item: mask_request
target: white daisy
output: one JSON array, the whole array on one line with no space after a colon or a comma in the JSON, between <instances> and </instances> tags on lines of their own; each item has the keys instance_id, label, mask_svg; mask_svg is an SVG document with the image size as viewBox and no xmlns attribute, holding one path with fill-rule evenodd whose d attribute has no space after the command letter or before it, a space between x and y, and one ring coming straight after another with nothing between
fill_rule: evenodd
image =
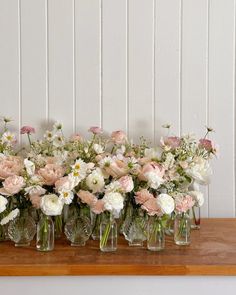
<instances>
[{"instance_id":1,"label":"white daisy","mask_svg":"<svg viewBox=\"0 0 236 295\"><path fill-rule=\"evenodd\" d=\"M64 202L64 203L69 205L70 204L71 204L74 197L74 195L72 191L67 190L64 190L60 191L59 199Z\"/></svg>"},{"instance_id":2,"label":"white daisy","mask_svg":"<svg viewBox=\"0 0 236 295\"><path fill-rule=\"evenodd\" d=\"M16 143L16 137L13 133L6 131L8 132L3 133L1 140L3 144L6 143L4 144L10 145L14 145L12 144Z\"/></svg>"},{"instance_id":3,"label":"white daisy","mask_svg":"<svg viewBox=\"0 0 236 295\"><path fill-rule=\"evenodd\" d=\"M12 210L8 215L1 220L0 225L4 225L15 219L18 215L20 211L17 207L16 209Z\"/></svg>"}]
</instances>

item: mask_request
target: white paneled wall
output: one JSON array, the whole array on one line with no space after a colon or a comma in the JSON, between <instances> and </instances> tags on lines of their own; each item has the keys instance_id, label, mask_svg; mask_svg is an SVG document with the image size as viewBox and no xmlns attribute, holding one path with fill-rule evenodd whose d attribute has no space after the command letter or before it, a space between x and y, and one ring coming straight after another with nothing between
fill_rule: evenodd
<instances>
[{"instance_id":1,"label":"white paneled wall","mask_svg":"<svg viewBox=\"0 0 236 295\"><path fill-rule=\"evenodd\" d=\"M220 145L220 158L213 161L214 173L210 187L204 189L206 200L203 210L203 216L235 217L235 33L236 0L4 0L0 0L0 115L10 116L15 120L12 129L16 130L25 123L37 127L40 136L47 123L56 120L63 122L66 135L76 131L85 134L90 125L100 125L108 132L122 128L136 141L141 134L154 143L158 142L163 131L161 124L168 123L173 124L172 133L177 134L192 132L202 137L205 125L211 125L216 131L212 136Z\"/></svg>"}]
</instances>

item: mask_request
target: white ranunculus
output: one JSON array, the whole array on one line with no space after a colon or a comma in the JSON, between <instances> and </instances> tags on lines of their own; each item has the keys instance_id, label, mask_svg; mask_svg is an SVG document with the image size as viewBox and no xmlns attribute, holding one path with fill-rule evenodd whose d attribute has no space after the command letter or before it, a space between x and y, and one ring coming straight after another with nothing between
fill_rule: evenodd
<instances>
[{"instance_id":1,"label":"white ranunculus","mask_svg":"<svg viewBox=\"0 0 236 295\"><path fill-rule=\"evenodd\" d=\"M116 192L112 193L113 192L106 194L103 199L104 203L104 208L108 211L114 214L114 215L117 219L119 216L120 211L123 209L123 205L124 199L120 193Z\"/></svg>"},{"instance_id":2,"label":"white ranunculus","mask_svg":"<svg viewBox=\"0 0 236 295\"><path fill-rule=\"evenodd\" d=\"M152 172L148 172L143 176L145 176L148 182L148 184L151 188L156 189L164 182L162 178L158 175L157 174L157 173L150 171Z\"/></svg>"},{"instance_id":3,"label":"white ranunculus","mask_svg":"<svg viewBox=\"0 0 236 295\"><path fill-rule=\"evenodd\" d=\"M35 164L31 161L27 159L24 159L24 164L28 175L30 176L34 175L35 171Z\"/></svg>"},{"instance_id":4,"label":"white ranunculus","mask_svg":"<svg viewBox=\"0 0 236 295\"><path fill-rule=\"evenodd\" d=\"M195 206L197 207L201 207L204 203L204 196L202 192L198 191L189 191L188 194L189 195L193 198L195 202Z\"/></svg>"},{"instance_id":5,"label":"white ranunculus","mask_svg":"<svg viewBox=\"0 0 236 295\"><path fill-rule=\"evenodd\" d=\"M4 225L15 219L18 215L20 211L18 208L17 208L13 210L6 216L1 220L0 225Z\"/></svg>"},{"instance_id":6,"label":"white ranunculus","mask_svg":"<svg viewBox=\"0 0 236 295\"><path fill-rule=\"evenodd\" d=\"M157 198L157 203L161 210L163 214L170 214L174 211L175 205L173 198L170 195L162 193Z\"/></svg>"},{"instance_id":7,"label":"white ranunculus","mask_svg":"<svg viewBox=\"0 0 236 295\"><path fill-rule=\"evenodd\" d=\"M99 144L95 144L94 143L93 148L97 155L98 154L102 154L104 151L103 147Z\"/></svg>"},{"instance_id":8,"label":"white ranunculus","mask_svg":"<svg viewBox=\"0 0 236 295\"><path fill-rule=\"evenodd\" d=\"M57 195L53 194L47 194L49 195L45 195L41 198L41 202L40 206L42 211L45 215L53 216L60 215L62 212L63 206L63 202L59 199Z\"/></svg>"},{"instance_id":9,"label":"white ranunculus","mask_svg":"<svg viewBox=\"0 0 236 295\"><path fill-rule=\"evenodd\" d=\"M212 171L208 161L203 159L198 159L198 161L194 163L193 162L187 170L186 168L186 173L191 177L198 183L204 185L206 185L210 183L210 176L212 175Z\"/></svg>"},{"instance_id":10,"label":"white ranunculus","mask_svg":"<svg viewBox=\"0 0 236 295\"><path fill-rule=\"evenodd\" d=\"M0 213L1 213L6 210L6 206L8 202L8 200L4 197L1 195L0 196Z\"/></svg>"},{"instance_id":11,"label":"white ranunculus","mask_svg":"<svg viewBox=\"0 0 236 295\"><path fill-rule=\"evenodd\" d=\"M105 183L104 178L100 169L95 169L86 179L86 184L93 193L101 192L103 189L105 185Z\"/></svg>"}]
</instances>

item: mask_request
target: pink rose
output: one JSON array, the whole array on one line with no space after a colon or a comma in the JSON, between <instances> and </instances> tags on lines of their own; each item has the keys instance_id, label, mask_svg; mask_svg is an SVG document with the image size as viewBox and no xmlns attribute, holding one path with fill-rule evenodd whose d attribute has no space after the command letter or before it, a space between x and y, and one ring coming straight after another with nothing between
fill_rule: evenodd
<instances>
[{"instance_id":1,"label":"pink rose","mask_svg":"<svg viewBox=\"0 0 236 295\"><path fill-rule=\"evenodd\" d=\"M147 177L145 176L146 174L151 172L156 174L159 178L163 178L164 177L165 169L159 164L155 162L150 162L146 164L145 164L142 168L138 176L139 179L145 181L147 181Z\"/></svg>"},{"instance_id":2,"label":"pink rose","mask_svg":"<svg viewBox=\"0 0 236 295\"><path fill-rule=\"evenodd\" d=\"M94 134L101 134L103 132L101 128L96 126L92 126L94 127L90 127L88 131L93 133Z\"/></svg>"},{"instance_id":3,"label":"pink rose","mask_svg":"<svg viewBox=\"0 0 236 295\"><path fill-rule=\"evenodd\" d=\"M104 204L105 204L103 200L97 200L97 203L96 201L93 205L92 203L91 209L93 213L98 214L99 214L105 211Z\"/></svg>"},{"instance_id":4,"label":"pink rose","mask_svg":"<svg viewBox=\"0 0 236 295\"><path fill-rule=\"evenodd\" d=\"M77 133L77 134L72 135L71 138L72 141L76 141L80 142L84 140L83 139L81 135Z\"/></svg>"},{"instance_id":5,"label":"pink rose","mask_svg":"<svg viewBox=\"0 0 236 295\"><path fill-rule=\"evenodd\" d=\"M182 213L186 212L194 206L195 202L191 196L187 195L183 196L177 196L175 199L175 208L177 212Z\"/></svg>"},{"instance_id":6,"label":"pink rose","mask_svg":"<svg viewBox=\"0 0 236 295\"><path fill-rule=\"evenodd\" d=\"M150 199L154 198L154 197L147 189L143 189L135 193L135 200L137 204L143 204Z\"/></svg>"},{"instance_id":7,"label":"pink rose","mask_svg":"<svg viewBox=\"0 0 236 295\"><path fill-rule=\"evenodd\" d=\"M105 171L110 175L114 177L121 177L127 174L127 166L125 162L124 164L124 162L120 160L115 160L117 161L113 161L108 167L105 167Z\"/></svg>"},{"instance_id":8,"label":"pink rose","mask_svg":"<svg viewBox=\"0 0 236 295\"><path fill-rule=\"evenodd\" d=\"M38 174L42 179L45 185L54 185L57 180L61 178L64 174L64 168L59 165L55 164L48 164L43 168L39 169Z\"/></svg>"},{"instance_id":9,"label":"pink rose","mask_svg":"<svg viewBox=\"0 0 236 295\"><path fill-rule=\"evenodd\" d=\"M34 194L35 195L30 195L30 200L34 208L39 209L40 209L41 198L40 195Z\"/></svg>"},{"instance_id":10,"label":"pink rose","mask_svg":"<svg viewBox=\"0 0 236 295\"><path fill-rule=\"evenodd\" d=\"M96 205L94 204L98 201L97 200L96 196L89 192L88 191L80 190L77 194L77 196L81 199L82 203L86 203L87 204L90 206Z\"/></svg>"},{"instance_id":11,"label":"pink rose","mask_svg":"<svg viewBox=\"0 0 236 295\"><path fill-rule=\"evenodd\" d=\"M12 195L19 193L21 190L25 185L25 181L23 177L22 176L12 175L14 176L9 176L3 183L3 188L0 189L0 192L1 194L9 196Z\"/></svg>"},{"instance_id":12,"label":"pink rose","mask_svg":"<svg viewBox=\"0 0 236 295\"><path fill-rule=\"evenodd\" d=\"M10 176L17 175L19 175L22 171L24 167L23 165L23 161L20 157L14 156L10 156L0 160L0 179L5 179Z\"/></svg>"},{"instance_id":13,"label":"pink rose","mask_svg":"<svg viewBox=\"0 0 236 295\"><path fill-rule=\"evenodd\" d=\"M35 133L35 129L33 127L29 126L23 126L20 131L21 134L31 134Z\"/></svg>"},{"instance_id":14,"label":"pink rose","mask_svg":"<svg viewBox=\"0 0 236 295\"><path fill-rule=\"evenodd\" d=\"M113 131L111 135L111 138L114 143L119 144L124 144L126 142L127 138L126 134L123 131L119 130L117 131Z\"/></svg>"},{"instance_id":15,"label":"pink rose","mask_svg":"<svg viewBox=\"0 0 236 295\"><path fill-rule=\"evenodd\" d=\"M174 149L180 146L181 142L181 139L180 138L175 136L176 137L167 137L163 140L162 138L161 143L163 145L169 146L172 149Z\"/></svg>"},{"instance_id":16,"label":"pink rose","mask_svg":"<svg viewBox=\"0 0 236 295\"><path fill-rule=\"evenodd\" d=\"M118 181L121 187L123 192L126 193L131 192L133 190L134 186L133 180L131 176L126 175L126 176L121 177Z\"/></svg>"},{"instance_id":17,"label":"pink rose","mask_svg":"<svg viewBox=\"0 0 236 295\"><path fill-rule=\"evenodd\" d=\"M156 198L152 197L154 198L151 198L144 203L141 207L143 209L146 211L147 211L148 215L152 216L156 215L161 216L162 214L162 213L157 203Z\"/></svg>"}]
</instances>

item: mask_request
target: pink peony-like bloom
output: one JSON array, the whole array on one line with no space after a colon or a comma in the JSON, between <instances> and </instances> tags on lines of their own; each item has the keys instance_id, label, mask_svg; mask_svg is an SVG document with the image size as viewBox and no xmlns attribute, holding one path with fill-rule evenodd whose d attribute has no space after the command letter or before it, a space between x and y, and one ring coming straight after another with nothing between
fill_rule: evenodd
<instances>
[{"instance_id":1,"label":"pink peony-like bloom","mask_svg":"<svg viewBox=\"0 0 236 295\"><path fill-rule=\"evenodd\" d=\"M84 190L80 190L77 194L77 195L80 199L83 202L81 203L85 203L89 205L90 206L94 206L97 201L97 199L95 195L89 192Z\"/></svg>"},{"instance_id":2,"label":"pink peony-like bloom","mask_svg":"<svg viewBox=\"0 0 236 295\"><path fill-rule=\"evenodd\" d=\"M159 178L163 178L164 177L165 169L159 164L155 162L150 162L146 164L141 168L141 170L138 176L138 177L140 180L147 181L146 174L151 172L156 174Z\"/></svg>"},{"instance_id":3,"label":"pink peony-like bloom","mask_svg":"<svg viewBox=\"0 0 236 295\"><path fill-rule=\"evenodd\" d=\"M47 164L56 164L57 160L56 158L52 156L49 156L45 158L46 165Z\"/></svg>"},{"instance_id":4,"label":"pink peony-like bloom","mask_svg":"<svg viewBox=\"0 0 236 295\"><path fill-rule=\"evenodd\" d=\"M154 198L153 194L151 194L147 189L143 189L135 193L135 200L137 204L143 204L150 199Z\"/></svg>"},{"instance_id":5,"label":"pink peony-like bloom","mask_svg":"<svg viewBox=\"0 0 236 295\"><path fill-rule=\"evenodd\" d=\"M93 127L90 127L88 131L93 133L94 134L101 134L103 132L101 128L96 126L91 126Z\"/></svg>"},{"instance_id":6,"label":"pink peony-like bloom","mask_svg":"<svg viewBox=\"0 0 236 295\"><path fill-rule=\"evenodd\" d=\"M180 146L181 142L181 139L179 137L173 136L175 137L167 137L161 140L161 145L165 146L169 146L172 149L174 149Z\"/></svg>"},{"instance_id":7,"label":"pink peony-like bloom","mask_svg":"<svg viewBox=\"0 0 236 295\"><path fill-rule=\"evenodd\" d=\"M105 171L110 175L116 178L117 177L121 177L127 174L127 164L120 160L115 160L117 161L113 161L108 167L105 167Z\"/></svg>"},{"instance_id":8,"label":"pink peony-like bloom","mask_svg":"<svg viewBox=\"0 0 236 295\"><path fill-rule=\"evenodd\" d=\"M187 195L183 196L179 196L175 198L175 207L176 211L180 213L184 213L186 212L194 206L195 202L193 199L190 195Z\"/></svg>"},{"instance_id":9,"label":"pink peony-like bloom","mask_svg":"<svg viewBox=\"0 0 236 295\"><path fill-rule=\"evenodd\" d=\"M152 197L154 198L151 198L144 203L141 207L143 209L146 211L147 211L148 215L152 216L156 215L161 216L162 214L160 207L158 206L156 198Z\"/></svg>"},{"instance_id":10,"label":"pink peony-like bloom","mask_svg":"<svg viewBox=\"0 0 236 295\"><path fill-rule=\"evenodd\" d=\"M119 144L124 144L126 142L127 138L126 134L123 131L119 130L117 131L113 131L111 135L111 138L114 143Z\"/></svg>"},{"instance_id":11,"label":"pink peony-like bloom","mask_svg":"<svg viewBox=\"0 0 236 295\"><path fill-rule=\"evenodd\" d=\"M24 167L22 158L15 156L10 156L0 160L0 179L5 179L10 176L22 174L21 173Z\"/></svg>"},{"instance_id":12,"label":"pink peony-like bloom","mask_svg":"<svg viewBox=\"0 0 236 295\"><path fill-rule=\"evenodd\" d=\"M203 138L205 139L200 139L199 142L199 147L201 148L205 148L208 152L212 152L212 153L216 154L218 153L218 149L219 149L217 145L211 140L207 139Z\"/></svg>"},{"instance_id":13,"label":"pink peony-like bloom","mask_svg":"<svg viewBox=\"0 0 236 295\"><path fill-rule=\"evenodd\" d=\"M25 181L23 177L21 176L14 175L12 176L7 177L3 183L3 188L0 189L0 192L1 194L9 196L12 195L19 193L21 190L25 185Z\"/></svg>"},{"instance_id":14,"label":"pink peony-like bloom","mask_svg":"<svg viewBox=\"0 0 236 295\"><path fill-rule=\"evenodd\" d=\"M40 195L34 194L32 195L30 195L30 200L32 204L35 209L40 209L41 199Z\"/></svg>"},{"instance_id":15,"label":"pink peony-like bloom","mask_svg":"<svg viewBox=\"0 0 236 295\"><path fill-rule=\"evenodd\" d=\"M76 133L78 134L74 134L71 136L71 140L73 141L78 141L79 142L83 141L83 138L80 134Z\"/></svg>"},{"instance_id":16,"label":"pink peony-like bloom","mask_svg":"<svg viewBox=\"0 0 236 295\"><path fill-rule=\"evenodd\" d=\"M96 201L93 205L92 203L91 209L93 213L98 214L99 214L105 211L105 209L104 204L105 204L103 200L97 200L97 203Z\"/></svg>"},{"instance_id":17,"label":"pink peony-like bloom","mask_svg":"<svg viewBox=\"0 0 236 295\"><path fill-rule=\"evenodd\" d=\"M122 177L118 180L118 181L121 187L123 192L126 193L131 192L133 190L134 186L133 180L131 176L127 175Z\"/></svg>"},{"instance_id":18,"label":"pink peony-like bloom","mask_svg":"<svg viewBox=\"0 0 236 295\"><path fill-rule=\"evenodd\" d=\"M40 168L38 172L38 175L41 176L42 180L43 181L45 185L54 185L56 181L62 177L63 176L65 171L64 168L59 165L55 164L47 164L44 168Z\"/></svg>"},{"instance_id":19,"label":"pink peony-like bloom","mask_svg":"<svg viewBox=\"0 0 236 295\"><path fill-rule=\"evenodd\" d=\"M24 126L20 129L20 133L23 134L31 134L35 133L35 128L34 128L30 126Z\"/></svg>"}]
</instances>

